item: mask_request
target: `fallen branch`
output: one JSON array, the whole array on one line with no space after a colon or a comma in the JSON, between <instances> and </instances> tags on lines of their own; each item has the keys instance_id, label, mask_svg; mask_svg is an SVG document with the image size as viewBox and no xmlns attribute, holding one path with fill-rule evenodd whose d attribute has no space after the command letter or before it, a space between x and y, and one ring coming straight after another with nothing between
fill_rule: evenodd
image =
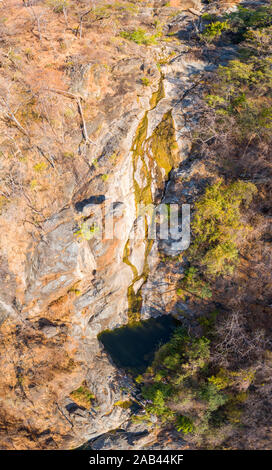
<instances>
[{"instance_id":1,"label":"fallen branch","mask_svg":"<svg viewBox=\"0 0 272 470\"><path fill-rule=\"evenodd\" d=\"M80 99L78 99L77 102L79 113L81 117L82 123L82 127L83 135L86 141L86 142L90 141L87 131L86 124L84 117L82 108Z\"/></svg>"},{"instance_id":2,"label":"fallen branch","mask_svg":"<svg viewBox=\"0 0 272 470\"><path fill-rule=\"evenodd\" d=\"M86 143L90 143L96 145L96 143L91 140L88 135L86 124L81 103L81 100L84 101L83 97L64 90L49 88L46 90L55 93L60 94L67 97L75 100L77 104L82 124L82 128L83 136L86 142Z\"/></svg>"},{"instance_id":3,"label":"fallen branch","mask_svg":"<svg viewBox=\"0 0 272 470\"><path fill-rule=\"evenodd\" d=\"M7 111L4 111L4 116L8 119L12 121L21 132L29 138L30 138L29 134L20 123L17 119L4 98L2 98L3 104L4 102L6 109L7 107Z\"/></svg>"},{"instance_id":4,"label":"fallen branch","mask_svg":"<svg viewBox=\"0 0 272 470\"><path fill-rule=\"evenodd\" d=\"M50 91L54 93L60 94L69 98L74 99L76 100L81 99L84 101L84 99L81 95L77 95L72 93L65 90L63 90L56 88L46 88L47 91Z\"/></svg>"},{"instance_id":5,"label":"fallen branch","mask_svg":"<svg viewBox=\"0 0 272 470\"><path fill-rule=\"evenodd\" d=\"M1 190L0 189L0 194L7 199L10 199L11 196L3 191Z\"/></svg>"},{"instance_id":6,"label":"fallen branch","mask_svg":"<svg viewBox=\"0 0 272 470\"><path fill-rule=\"evenodd\" d=\"M51 161L53 160L51 156L51 158L48 158L42 149L38 146L37 147L38 152L42 155L43 159L44 157L50 165L51 166L55 169L56 169L54 162L55 161Z\"/></svg>"}]
</instances>

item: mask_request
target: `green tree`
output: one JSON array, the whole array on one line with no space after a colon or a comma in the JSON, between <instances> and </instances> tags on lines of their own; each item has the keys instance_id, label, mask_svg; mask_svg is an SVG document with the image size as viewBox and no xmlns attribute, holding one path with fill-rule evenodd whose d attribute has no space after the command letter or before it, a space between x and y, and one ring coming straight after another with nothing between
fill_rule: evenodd
<instances>
[{"instance_id":1,"label":"green tree","mask_svg":"<svg viewBox=\"0 0 272 470\"><path fill-rule=\"evenodd\" d=\"M224 184L222 180L211 186L207 187L205 193L197 202L195 206L195 213L192 225L192 230L194 235L194 239L190 249L190 259L192 263L198 263L210 275L218 275L232 272L238 258L238 248L237 243L239 232L249 230L249 227L244 225L242 221L241 206L248 207L253 197L257 190L254 184L238 180L228 185Z\"/></svg>"}]
</instances>

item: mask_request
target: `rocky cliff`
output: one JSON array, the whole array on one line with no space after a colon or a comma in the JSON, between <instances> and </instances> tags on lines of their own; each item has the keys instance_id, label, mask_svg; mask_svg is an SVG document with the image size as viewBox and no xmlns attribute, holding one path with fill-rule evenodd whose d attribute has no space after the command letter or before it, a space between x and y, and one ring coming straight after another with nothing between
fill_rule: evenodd
<instances>
[{"instance_id":1,"label":"rocky cliff","mask_svg":"<svg viewBox=\"0 0 272 470\"><path fill-rule=\"evenodd\" d=\"M137 212L137 203L190 203L205 179L213 177L200 161L191 162L190 116L197 106L198 95L194 88L201 82L203 72L232 57L233 49L226 48L208 57L192 39L201 26L200 16L201 6L199 1L155 2L98 2L89 10L87 2L59 3L38 1L18 2L13 0L5 8L5 21L1 21L1 170L1 265L0 308L1 330L1 423L0 440L2 449L70 449L121 426L127 430L123 444L115 442L111 446L126 448L157 445L167 447L184 445L177 435L173 445L169 436L160 437L128 422L129 411L117 404L128 399L132 385L129 378L116 368L97 339L99 333L134 320L171 311L178 315L187 308L180 305L170 287L183 265L167 269L161 257L180 255L175 238L160 246L145 237L131 241L130 233L142 226L144 217ZM99 227L101 216L103 221L112 220L115 237L107 239ZM123 33L142 28L138 40ZM94 440L94 448L107 448L107 441ZM91 229L87 237L84 231L86 222Z\"/></svg>"}]
</instances>

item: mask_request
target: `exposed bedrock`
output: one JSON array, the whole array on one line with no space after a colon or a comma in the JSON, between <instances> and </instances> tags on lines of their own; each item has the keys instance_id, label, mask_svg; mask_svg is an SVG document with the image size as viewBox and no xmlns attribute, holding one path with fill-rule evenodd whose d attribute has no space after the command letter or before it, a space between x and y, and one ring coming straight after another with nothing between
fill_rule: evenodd
<instances>
[{"instance_id":1,"label":"exposed bedrock","mask_svg":"<svg viewBox=\"0 0 272 470\"><path fill-rule=\"evenodd\" d=\"M137 204L181 202L188 203L193 188L177 183L177 178L190 177L193 168L181 166L190 153L190 142L187 118L198 99L194 91L195 81L211 64L189 49L189 40L192 22L199 10L199 2L189 2L193 12L180 13L167 27L171 31L180 31L181 40L169 43L162 52L160 46L149 47L140 57L134 56L117 60L112 68L111 96L106 94L99 104L95 118L87 121L86 125L91 141L83 144L79 135L73 135L74 148L84 152L88 165L83 164L79 179L67 182L67 198L57 212L53 211L42 225L39 237L26 238L22 229L20 249L13 255L17 261L13 268L6 260L13 254L7 249L3 256L6 275L0 288L1 348L1 417L4 424L1 430L1 447L5 449L72 448L121 426L127 431L125 448L151 445L155 438L140 426L130 429L128 421L130 411L117 404L128 400L133 388L131 380L115 367L97 339L99 333L137 319L159 314L169 310L172 295L168 293L168 282L158 268L158 249L171 256L178 253L175 247L176 239L162 244L148 240L144 231L142 239L132 240L130 236L133 230L141 229L148 217L138 212ZM72 73L70 91L89 98L88 74L92 74L97 94L103 96L103 87L99 87L99 72L86 63L84 67ZM101 216L103 222L112 219L115 237L107 239L101 230ZM151 85L145 87L135 79L142 70L147 71ZM164 52L168 58L159 73L156 63L157 57ZM101 438L95 441L94 448L112 447ZM85 236L84 225L87 221L93 235Z\"/></svg>"}]
</instances>

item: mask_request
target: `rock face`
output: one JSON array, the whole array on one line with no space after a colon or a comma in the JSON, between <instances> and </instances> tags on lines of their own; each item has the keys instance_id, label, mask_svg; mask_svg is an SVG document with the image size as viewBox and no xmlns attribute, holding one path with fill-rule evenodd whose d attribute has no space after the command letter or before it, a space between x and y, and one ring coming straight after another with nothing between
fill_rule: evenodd
<instances>
[{"instance_id":1,"label":"rock face","mask_svg":"<svg viewBox=\"0 0 272 470\"><path fill-rule=\"evenodd\" d=\"M153 445L157 438L143 429L124 427L130 412L117 404L128 399L132 385L129 379L110 362L97 338L101 331L125 324L128 320L138 318L141 311L143 317L160 314L171 306L171 295L167 294L168 282L161 279L162 273L158 268L158 243L149 241L144 233L141 239L130 240L131 232L142 229L145 217L137 210L137 204L180 202L180 195L188 204L193 191L190 185L177 186L184 175L180 165L188 156L190 147L186 117L197 103L194 87L195 81L210 64L188 49L189 42L174 41L139 49L133 42L130 46L118 44L116 57L111 66L111 78L109 84L103 76L105 67L92 61L70 67L66 79L69 83L67 93L88 100L90 96L99 99L99 103L84 120L88 139L82 140L79 131L70 134L72 148L78 150L80 159L73 172L66 180L62 203L54 210L54 202L32 233L28 225L28 237L21 229L16 230L22 237L18 254L12 250L13 238L2 237L2 282L0 290L1 338L1 449L74 448L93 438L93 448L129 448ZM165 32L177 30L186 38L192 34L195 12L181 13L171 22L166 10L143 8L139 15L149 21L155 11L165 23ZM71 397L79 388L89 390L94 397L87 408ZM119 434L110 438L97 437L122 425L127 432L123 444L118 443ZM181 9L200 10L200 1L180 2ZM107 220L111 223L116 237L105 237L102 228ZM170 242L159 248L167 254L176 255L175 249ZM15 209L11 207L3 215L6 224L15 214ZM145 86L138 78L143 74L148 77L149 86ZM186 177L195 170L189 166L186 170ZM71 97L64 94L68 109ZM85 233L83 225L86 221L90 230ZM160 73L156 65L157 60L161 60ZM57 173L55 160L49 160ZM18 260L15 267L12 262L13 256ZM177 439L177 448L184 444ZM162 437L155 446L162 445Z\"/></svg>"}]
</instances>

